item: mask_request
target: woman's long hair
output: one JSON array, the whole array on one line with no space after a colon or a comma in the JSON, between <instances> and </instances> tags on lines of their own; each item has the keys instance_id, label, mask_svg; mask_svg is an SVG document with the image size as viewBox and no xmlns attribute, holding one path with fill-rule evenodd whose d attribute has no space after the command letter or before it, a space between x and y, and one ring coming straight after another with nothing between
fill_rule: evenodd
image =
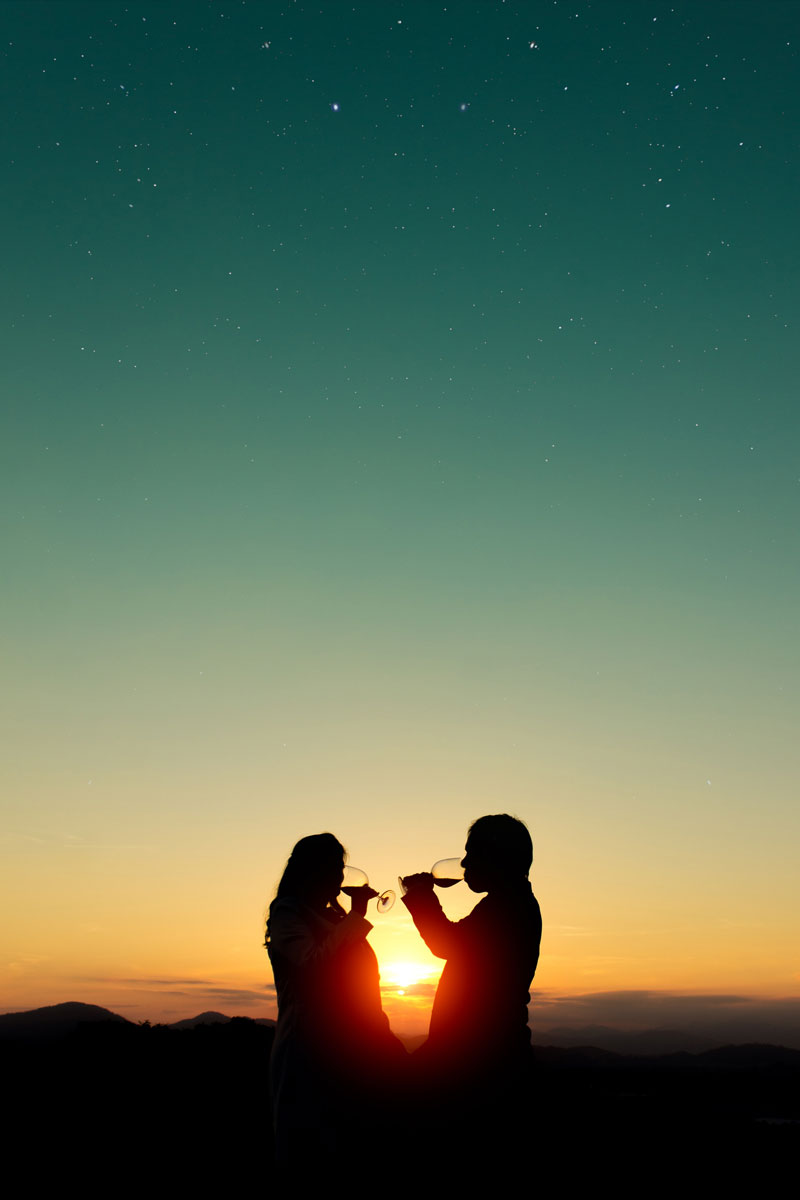
<instances>
[{"instance_id":1,"label":"woman's long hair","mask_svg":"<svg viewBox=\"0 0 800 1200\"><path fill-rule=\"evenodd\" d=\"M304 837L295 846L287 862L276 891L275 900L290 897L303 901L309 899L319 884L320 878L334 867L343 865L346 859L346 850L333 834L326 832ZM346 915L337 900L329 901L328 907L337 917ZM270 919L268 915L264 945L269 948L270 930Z\"/></svg>"}]
</instances>

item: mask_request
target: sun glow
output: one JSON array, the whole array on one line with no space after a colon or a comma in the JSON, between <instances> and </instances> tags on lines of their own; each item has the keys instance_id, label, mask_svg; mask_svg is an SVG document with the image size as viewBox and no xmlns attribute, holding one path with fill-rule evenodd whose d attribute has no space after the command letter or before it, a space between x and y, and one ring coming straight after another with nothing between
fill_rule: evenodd
<instances>
[{"instance_id":1,"label":"sun glow","mask_svg":"<svg viewBox=\"0 0 800 1200\"><path fill-rule=\"evenodd\" d=\"M429 965L405 961L387 964L381 971L382 983L400 988L404 988L435 976L438 972Z\"/></svg>"}]
</instances>

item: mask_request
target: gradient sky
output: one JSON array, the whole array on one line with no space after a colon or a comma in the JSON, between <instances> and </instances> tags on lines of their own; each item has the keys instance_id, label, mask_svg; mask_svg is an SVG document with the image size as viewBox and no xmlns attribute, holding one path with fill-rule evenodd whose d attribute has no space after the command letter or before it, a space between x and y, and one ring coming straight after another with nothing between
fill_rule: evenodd
<instances>
[{"instance_id":1,"label":"gradient sky","mask_svg":"<svg viewBox=\"0 0 800 1200\"><path fill-rule=\"evenodd\" d=\"M798 567L798 3L787 2L351 2L2 3L3 329L3 907L0 1008L89 999L136 1018L176 1019L210 1007L257 1016L275 1013L262 939L264 911L293 842L330 828L379 887L461 849L467 824L483 812L512 811L530 824L545 931L537 987L546 1003L592 993L800 996L797 864ZM399 961L432 967L400 902L371 935L387 980ZM431 984L386 1002L398 1027L422 1022ZM470 907L457 888L444 901L452 914Z\"/></svg>"}]
</instances>

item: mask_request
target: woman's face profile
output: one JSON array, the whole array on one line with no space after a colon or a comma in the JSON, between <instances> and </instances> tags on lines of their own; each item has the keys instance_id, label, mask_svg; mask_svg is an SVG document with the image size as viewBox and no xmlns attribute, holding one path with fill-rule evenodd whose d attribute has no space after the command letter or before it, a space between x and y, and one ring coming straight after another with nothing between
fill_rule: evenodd
<instances>
[{"instance_id":1,"label":"woman's face profile","mask_svg":"<svg viewBox=\"0 0 800 1200\"><path fill-rule=\"evenodd\" d=\"M343 859L337 859L325 865L320 883L324 899L328 902L335 900L341 890L344 874L344 863Z\"/></svg>"}]
</instances>

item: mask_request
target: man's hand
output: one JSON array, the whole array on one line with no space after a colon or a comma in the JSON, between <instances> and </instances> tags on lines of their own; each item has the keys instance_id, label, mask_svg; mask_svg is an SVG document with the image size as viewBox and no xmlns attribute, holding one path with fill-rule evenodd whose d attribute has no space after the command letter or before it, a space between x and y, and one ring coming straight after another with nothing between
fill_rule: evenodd
<instances>
[{"instance_id":1,"label":"man's hand","mask_svg":"<svg viewBox=\"0 0 800 1200\"><path fill-rule=\"evenodd\" d=\"M401 883L407 894L411 893L432 892L433 888L433 875L429 872L423 872L401 877Z\"/></svg>"}]
</instances>

